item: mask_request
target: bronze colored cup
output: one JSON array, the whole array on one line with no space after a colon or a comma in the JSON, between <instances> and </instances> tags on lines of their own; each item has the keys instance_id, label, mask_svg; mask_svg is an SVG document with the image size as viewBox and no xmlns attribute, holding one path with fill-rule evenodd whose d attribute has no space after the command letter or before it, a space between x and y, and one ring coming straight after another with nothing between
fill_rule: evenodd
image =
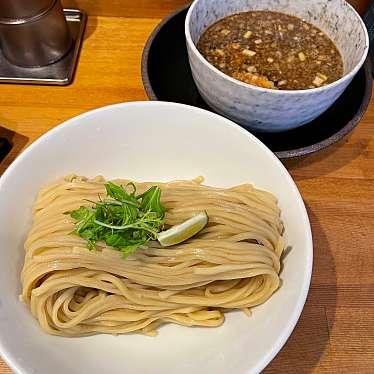
<instances>
[{"instance_id":1,"label":"bronze colored cup","mask_svg":"<svg viewBox=\"0 0 374 374\"><path fill-rule=\"evenodd\" d=\"M63 11L60 0L53 0L50 7L38 14L28 18L4 18L0 19L0 24L1 46L5 57L12 63L19 66L28 67L38 67L50 64L62 58L68 51L73 43ZM15 0L0 0L2 2L12 2Z\"/></svg>"}]
</instances>

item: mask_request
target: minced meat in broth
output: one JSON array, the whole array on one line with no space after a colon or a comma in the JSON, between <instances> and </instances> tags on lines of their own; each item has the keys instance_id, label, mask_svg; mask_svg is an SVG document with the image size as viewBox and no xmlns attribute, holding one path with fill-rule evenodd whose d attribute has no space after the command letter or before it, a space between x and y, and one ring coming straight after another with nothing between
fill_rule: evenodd
<instances>
[{"instance_id":1,"label":"minced meat in broth","mask_svg":"<svg viewBox=\"0 0 374 374\"><path fill-rule=\"evenodd\" d=\"M285 90L294 90L314 88L328 84L341 78L343 74L343 64L341 56L336 47L329 37L316 27L296 17L272 11L251 11L237 14L221 19L206 30L201 37L197 45L198 49L207 60L224 73L234 78L244 82L266 88Z\"/></svg>"}]
</instances>

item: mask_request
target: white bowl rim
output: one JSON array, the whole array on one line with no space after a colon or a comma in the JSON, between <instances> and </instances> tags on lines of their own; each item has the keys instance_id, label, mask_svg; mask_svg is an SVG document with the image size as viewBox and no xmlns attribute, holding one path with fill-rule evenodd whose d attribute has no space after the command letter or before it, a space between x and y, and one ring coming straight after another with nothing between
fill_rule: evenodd
<instances>
[{"instance_id":1,"label":"white bowl rim","mask_svg":"<svg viewBox=\"0 0 374 374\"><path fill-rule=\"evenodd\" d=\"M192 12L200 0L194 0L189 9L185 19L185 37L188 45L200 61L212 71L217 74L222 78L231 82L232 83L245 88L249 88L259 92L273 93L276 95L291 95L300 94L305 95L309 93L320 92L331 89L354 77L357 73L364 63L367 57L369 49L369 37L367 29L363 20L351 4L344 0L349 8L353 11L363 30L365 35L365 48L362 56L360 60L352 70L337 80L324 86L311 89L299 90L277 90L251 85L231 77L227 75L208 62L198 50L192 39L189 26Z\"/></svg>"},{"instance_id":2,"label":"white bowl rim","mask_svg":"<svg viewBox=\"0 0 374 374\"><path fill-rule=\"evenodd\" d=\"M124 107L149 106L171 106L184 108L191 111L203 113L214 118L219 119L223 123L241 133L255 143L274 160L284 176L290 182L290 186L297 197L299 205L302 210L303 225L308 228L305 234L307 239L305 244L307 268L303 278L303 288L297 299L295 307L287 325L283 327L282 333L277 337L274 343L265 356L260 359L258 365L249 369L253 372L260 373L273 359L279 352L285 344L292 333L299 319L304 307L306 301L310 286L313 264L313 246L312 233L309 219L305 205L296 184L285 167L270 149L252 134L232 121L218 114L199 108L189 105L171 102L159 101L134 101L114 104L94 109L71 118L63 122L45 133L25 149L9 166L0 178L0 192L2 187L17 169L17 166L36 148L40 145L61 132L67 127L76 126L76 121L99 112L109 111L114 108ZM27 374L28 372L24 364L20 364L16 354L8 351L0 333L0 355L10 368L17 374Z\"/></svg>"}]
</instances>

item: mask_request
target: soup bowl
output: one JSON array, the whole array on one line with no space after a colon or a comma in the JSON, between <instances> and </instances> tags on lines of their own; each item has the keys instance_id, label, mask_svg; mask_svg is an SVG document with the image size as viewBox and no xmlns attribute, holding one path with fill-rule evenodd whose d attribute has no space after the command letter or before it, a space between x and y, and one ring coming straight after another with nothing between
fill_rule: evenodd
<instances>
[{"instance_id":1,"label":"soup bowl","mask_svg":"<svg viewBox=\"0 0 374 374\"><path fill-rule=\"evenodd\" d=\"M367 56L369 45L369 38L365 25L359 15L349 3L343 0L295 0L291 1L281 0L195 0L189 9L185 22L185 33L190 66L195 83L201 95L207 103L219 113L250 129L266 132L279 132L298 127L311 121L330 107L344 91L363 64ZM207 61L198 50L196 46L201 36L207 28L219 20L229 15L252 10L270 10L284 13L298 17L318 27L333 41L342 56L344 73L340 79L332 83L317 88L302 90L277 90L262 88L239 81L223 73Z\"/></svg>"}]
</instances>

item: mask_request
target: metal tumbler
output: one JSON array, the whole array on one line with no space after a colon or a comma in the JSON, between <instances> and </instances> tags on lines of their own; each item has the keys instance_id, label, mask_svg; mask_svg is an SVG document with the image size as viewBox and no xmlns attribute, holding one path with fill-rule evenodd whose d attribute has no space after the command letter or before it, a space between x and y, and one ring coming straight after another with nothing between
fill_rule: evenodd
<instances>
[{"instance_id":1,"label":"metal tumbler","mask_svg":"<svg viewBox=\"0 0 374 374\"><path fill-rule=\"evenodd\" d=\"M10 19L16 20L17 19L26 19L37 15L44 12L54 4L54 0L0 0L0 23L2 20L7 21Z\"/></svg>"},{"instance_id":2,"label":"metal tumbler","mask_svg":"<svg viewBox=\"0 0 374 374\"><path fill-rule=\"evenodd\" d=\"M41 0L28 1L26 0L0 0L0 28L1 46L5 57L12 63L19 66L28 67L38 67L47 65L55 62L63 57L69 50L72 44L72 40L66 20L63 11L60 0ZM7 8L6 4L13 4ZM27 6L26 3L33 3ZM11 17L3 17L7 15Z\"/></svg>"}]
</instances>

